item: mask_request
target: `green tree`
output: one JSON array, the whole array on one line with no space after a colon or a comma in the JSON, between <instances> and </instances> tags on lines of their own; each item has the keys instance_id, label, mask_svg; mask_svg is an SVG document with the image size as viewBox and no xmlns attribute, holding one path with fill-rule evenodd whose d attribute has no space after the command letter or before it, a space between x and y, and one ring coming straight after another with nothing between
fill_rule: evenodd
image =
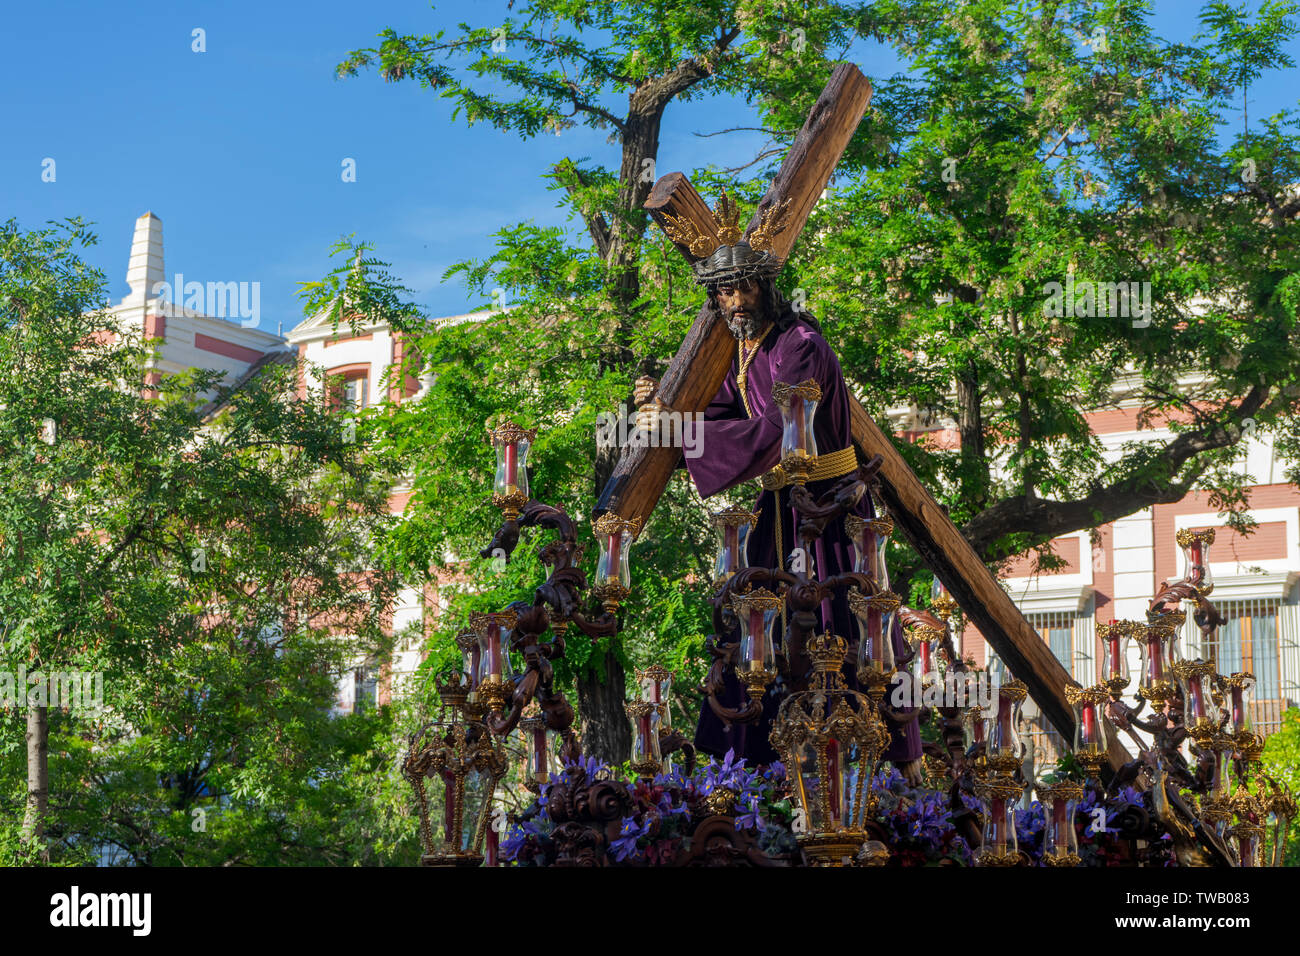
<instances>
[{"instance_id":1,"label":"green tree","mask_svg":"<svg viewBox=\"0 0 1300 956\"><path fill-rule=\"evenodd\" d=\"M992 563L1071 531L1092 529L1147 507L1205 489L1224 510L1245 507L1240 441L1243 435L1273 436L1280 453L1296 461L1300 342L1297 338L1299 171L1294 112L1261 118L1219 146L1245 83L1292 63L1283 45L1297 31L1294 3L1264 3L1253 19L1222 4L1206 4L1196 45L1170 44L1153 35L1147 5L1138 2L1014 3L986 0L960 5L918 1L873 4L870 18L903 56L906 72L877 81L872 110L858 133L868 146L852 176L816 212L794 264L842 355L844 369L874 414L905 400L957 427L959 447L908 446L903 450L981 555ZM1141 427L1170 426L1170 438L1130 443L1109 459L1086 416L1122 405L1134 406ZM1123 308L1129 287L1148 298L1149 313ZM1055 297L1053 283L1074 286L1076 298Z\"/></svg>"},{"instance_id":2,"label":"green tree","mask_svg":"<svg viewBox=\"0 0 1300 956\"><path fill-rule=\"evenodd\" d=\"M352 860L337 849L347 829L336 824L375 784L357 778L392 758L392 718L383 713L331 720L336 675L359 656L384 654L383 621L397 586L397 575L368 567L370 543L386 533L388 480L366 460L367 423L351 430L338 414L296 399L296 369L286 358L234 389L203 370L163 378L150 398L140 390L151 345L103 310L105 278L79 260L76 249L94 240L81 223L24 233L11 221L0 230L0 477L7 491L0 501L0 671L40 676L0 713L0 769L0 802L25 807L21 832L5 838L25 858L82 863L109 846L138 863ZM54 699L53 674L102 674L105 708L87 711Z\"/></svg>"},{"instance_id":3,"label":"green tree","mask_svg":"<svg viewBox=\"0 0 1300 956\"><path fill-rule=\"evenodd\" d=\"M1300 795L1300 709L1292 707L1283 713L1280 727L1268 736L1263 756L1263 768L1276 782L1289 788L1292 799ZM1300 815L1291 820L1285 836L1284 866L1300 866ZM1273 834L1270 827L1265 846L1266 859L1270 859L1274 846Z\"/></svg>"},{"instance_id":4,"label":"green tree","mask_svg":"<svg viewBox=\"0 0 1300 956\"><path fill-rule=\"evenodd\" d=\"M454 517L466 501L482 500L481 427L487 418L508 414L544 429L536 450L539 496L580 516L590 508L617 461L617 447L594 447L595 414L631 404L633 379L660 371L662 357L674 353L700 304L691 290L689 275L656 232L647 243L644 202L654 183L662 120L671 103L725 93L758 102L798 128L831 69L826 50L844 47L861 27L862 5L728 2L642 4L545 0L514 5L501 23L459 25L456 34L404 35L386 29L378 46L354 51L338 68L342 76L373 66L388 81L414 80L457 103L452 115L530 137L580 126L607 131L618 168L569 156L545 175L582 227L578 235L521 223L498 232L498 249L488 260L458 265L476 291L500 289L513 309L487 326L438 331L419 340L419 352L440 376L429 400L392 420L393 442L406 456L416 484L398 549L413 570L428 569L448 548L463 557L492 522L480 507L469 526ZM623 641L591 649L569 645L586 751L619 763L629 755L630 736L623 710L627 664L666 644L693 678L702 671L701 632L709 629L700 604L709 541L693 491L675 486L636 548L639 586L652 603L628 607ZM489 593L476 577L474 600L489 604L505 599L509 589ZM693 596L683 601L684 571L695 571ZM714 173L695 179L700 186L726 180Z\"/></svg>"}]
</instances>

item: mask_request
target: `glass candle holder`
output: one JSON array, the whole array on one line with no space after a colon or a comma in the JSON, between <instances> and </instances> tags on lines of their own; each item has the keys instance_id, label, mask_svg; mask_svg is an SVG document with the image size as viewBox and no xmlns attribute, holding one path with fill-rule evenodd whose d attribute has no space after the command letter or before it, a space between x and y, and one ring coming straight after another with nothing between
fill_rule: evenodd
<instances>
[{"instance_id":1,"label":"glass candle holder","mask_svg":"<svg viewBox=\"0 0 1300 956\"><path fill-rule=\"evenodd\" d=\"M1212 664L1199 660L1176 662L1173 669L1182 691L1184 726L1188 734L1199 743L1207 743L1217 734L1220 715L1220 710L1213 700L1213 683L1215 672Z\"/></svg>"},{"instance_id":2,"label":"glass candle holder","mask_svg":"<svg viewBox=\"0 0 1300 956\"><path fill-rule=\"evenodd\" d=\"M643 701L653 703L659 707L666 727L670 724L668 709L673 678L674 674L656 663L647 669L636 669L635 674Z\"/></svg>"},{"instance_id":3,"label":"glass candle holder","mask_svg":"<svg viewBox=\"0 0 1300 956\"><path fill-rule=\"evenodd\" d=\"M732 596L731 605L738 622L740 633L740 644L737 665L737 676L746 686L751 698L761 697L767 686L776 676L775 642L772 632L774 622L782 605L782 599L766 589L761 588Z\"/></svg>"},{"instance_id":4,"label":"glass candle holder","mask_svg":"<svg viewBox=\"0 0 1300 956\"><path fill-rule=\"evenodd\" d=\"M463 679L468 695L467 699L471 702L475 701L480 678L480 663L481 651L477 635L472 628L463 629L457 634L456 642L462 653L463 669L462 673Z\"/></svg>"},{"instance_id":5,"label":"glass candle holder","mask_svg":"<svg viewBox=\"0 0 1300 956\"><path fill-rule=\"evenodd\" d=\"M1233 748L1231 739L1226 738L1221 741L1216 740L1213 744L1214 760L1214 766L1209 797L1215 801L1227 800L1230 788Z\"/></svg>"},{"instance_id":6,"label":"glass candle holder","mask_svg":"<svg viewBox=\"0 0 1300 956\"><path fill-rule=\"evenodd\" d=\"M502 510L507 519L516 518L521 508L529 499L527 468L528 453L537 433L537 429L524 429L515 423L508 421L489 431L489 438L496 453L496 468L493 487L493 504Z\"/></svg>"},{"instance_id":7,"label":"glass candle holder","mask_svg":"<svg viewBox=\"0 0 1300 956\"><path fill-rule=\"evenodd\" d=\"M1019 735L1018 728L1020 710L1027 695L1027 685L1020 681L1013 679L997 681L997 695L992 708L993 714L986 718L984 730L987 763L994 770L1009 774L1017 770L1024 755L1024 745Z\"/></svg>"},{"instance_id":8,"label":"glass candle holder","mask_svg":"<svg viewBox=\"0 0 1300 956\"><path fill-rule=\"evenodd\" d=\"M667 731L672 725L671 695L672 691L672 671L658 665L652 665L644 670L636 670L637 684L641 689L641 700L654 705L659 711L659 726Z\"/></svg>"},{"instance_id":9,"label":"glass candle holder","mask_svg":"<svg viewBox=\"0 0 1300 956\"><path fill-rule=\"evenodd\" d=\"M1227 679L1227 698L1225 702L1228 713L1228 720L1224 732L1235 737L1254 735L1254 721L1252 711L1251 700L1257 681L1251 672L1236 672Z\"/></svg>"},{"instance_id":10,"label":"glass candle holder","mask_svg":"<svg viewBox=\"0 0 1300 956\"><path fill-rule=\"evenodd\" d=\"M1263 866L1263 856L1265 829L1262 821L1266 818L1266 813L1256 798L1240 788L1230 801L1239 821L1226 831L1226 836L1236 843L1235 847L1238 866L1244 868L1257 868Z\"/></svg>"},{"instance_id":11,"label":"glass candle holder","mask_svg":"<svg viewBox=\"0 0 1300 956\"><path fill-rule=\"evenodd\" d=\"M1272 867L1282 867L1284 863L1288 829L1297 812L1297 803L1289 788L1274 781L1270 780L1265 802L1267 814L1266 821L1270 837L1271 850L1268 865Z\"/></svg>"},{"instance_id":12,"label":"glass candle holder","mask_svg":"<svg viewBox=\"0 0 1300 956\"><path fill-rule=\"evenodd\" d=\"M1073 748L1077 761L1094 774L1107 759L1109 742L1104 708L1111 695L1105 685L1098 685L1084 689L1075 683L1065 686L1065 695L1074 712L1075 726Z\"/></svg>"},{"instance_id":13,"label":"glass candle holder","mask_svg":"<svg viewBox=\"0 0 1300 956\"><path fill-rule=\"evenodd\" d=\"M1176 542L1183 551L1184 561L1184 570L1183 581L1192 586L1202 595L1208 595L1213 589L1209 552L1215 538L1215 528L1198 530L1182 529L1176 533Z\"/></svg>"},{"instance_id":14,"label":"glass candle holder","mask_svg":"<svg viewBox=\"0 0 1300 956\"><path fill-rule=\"evenodd\" d=\"M1177 661L1182 660L1181 645L1179 639L1181 630L1186 619L1186 613L1176 607L1171 610L1165 610L1158 612L1149 612L1147 626L1161 628L1168 633L1168 638L1164 642L1165 662L1168 668L1172 668Z\"/></svg>"},{"instance_id":15,"label":"glass candle holder","mask_svg":"<svg viewBox=\"0 0 1300 956\"><path fill-rule=\"evenodd\" d=\"M538 712L535 703L529 707L534 712L520 719L518 724L525 753L525 764L523 778L523 785L532 792L536 793L549 782L550 774L558 771L558 761L550 745L549 736L544 717Z\"/></svg>"},{"instance_id":16,"label":"glass candle holder","mask_svg":"<svg viewBox=\"0 0 1300 956\"><path fill-rule=\"evenodd\" d=\"M811 474L811 461L817 457L818 451L813 426L817 408L822 396L820 387L814 380L807 380L797 385L777 381L773 386L772 397L781 410L782 420L781 466L792 483L804 484Z\"/></svg>"},{"instance_id":17,"label":"glass candle holder","mask_svg":"<svg viewBox=\"0 0 1300 956\"><path fill-rule=\"evenodd\" d=\"M895 671L896 663L892 638L894 622L900 607L900 600L897 595L887 591L866 598L855 588L848 591L847 600L858 627L857 675L859 682L866 686L869 694L878 702L883 698L884 691Z\"/></svg>"},{"instance_id":18,"label":"glass candle holder","mask_svg":"<svg viewBox=\"0 0 1300 956\"><path fill-rule=\"evenodd\" d=\"M1175 635L1171 628L1156 626L1146 626L1134 629L1133 638L1138 645L1142 661L1142 671L1139 681L1139 691L1152 705L1153 709L1162 712L1174 695L1174 684L1169 661L1167 646Z\"/></svg>"},{"instance_id":19,"label":"glass candle holder","mask_svg":"<svg viewBox=\"0 0 1300 956\"><path fill-rule=\"evenodd\" d=\"M932 628L909 628L909 637L915 649L912 665L912 675L919 686L923 688L941 683L942 679L939 668L938 649L940 645L938 637L928 633Z\"/></svg>"},{"instance_id":20,"label":"glass candle holder","mask_svg":"<svg viewBox=\"0 0 1300 956\"><path fill-rule=\"evenodd\" d=\"M977 864L984 866L1010 866L1018 864L1020 860L1015 821L1015 808L1022 794L1022 788L1011 775L998 773L976 783L976 793L983 809L982 845L975 857Z\"/></svg>"},{"instance_id":21,"label":"glass candle holder","mask_svg":"<svg viewBox=\"0 0 1300 956\"><path fill-rule=\"evenodd\" d=\"M1131 680L1125 647L1127 628L1121 623L1113 619L1107 624L1098 625L1097 629L1103 652L1102 670L1103 680L1112 696L1119 699Z\"/></svg>"},{"instance_id":22,"label":"glass candle holder","mask_svg":"<svg viewBox=\"0 0 1300 956\"><path fill-rule=\"evenodd\" d=\"M605 514L594 523L594 529L600 549L592 590L593 595L604 603L606 610L613 612L630 594L631 581L629 559L630 546L639 528L639 522L625 519L611 512Z\"/></svg>"},{"instance_id":23,"label":"glass candle holder","mask_svg":"<svg viewBox=\"0 0 1300 956\"><path fill-rule=\"evenodd\" d=\"M893 519L886 516L870 519L850 514L845 519L845 528L854 548L854 571L870 577L881 591L889 590L890 585L886 554L889 537L894 527Z\"/></svg>"},{"instance_id":24,"label":"glass candle holder","mask_svg":"<svg viewBox=\"0 0 1300 956\"><path fill-rule=\"evenodd\" d=\"M639 669L635 671L642 701L653 704L657 711L661 736L671 730L671 688L674 676L672 672L656 664L643 670ZM662 757L663 762L662 769L667 774L672 770L670 753L664 753Z\"/></svg>"},{"instance_id":25,"label":"glass candle holder","mask_svg":"<svg viewBox=\"0 0 1300 956\"><path fill-rule=\"evenodd\" d=\"M633 738L632 759L630 765L633 771L643 778L652 778L662 770L662 757L659 742L659 715L656 704L646 701L631 701L624 705L632 724Z\"/></svg>"},{"instance_id":26,"label":"glass candle holder","mask_svg":"<svg viewBox=\"0 0 1300 956\"><path fill-rule=\"evenodd\" d=\"M1037 789L1044 808L1044 825L1042 863L1047 866L1078 866L1081 862L1078 852L1077 833L1074 820L1077 807L1084 795L1083 786L1070 781L1059 781L1049 785L1039 785Z\"/></svg>"},{"instance_id":27,"label":"glass candle holder","mask_svg":"<svg viewBox=\"0 0 1300 956\"><path fill-rule=\"evenodd\" d=\"M505 701L513 692L513 670L510 659L508 641L509 632L515 627L517 616L514 611L506 611L471 614L471 626L478 639L479 655L479 697L488 708L495 712L501 710Z\"/></svg>"},{"instance_id":28,"label":"glass candle holder","mask_svg":"<svg viewBox=\"0 0 1300 956\"><path fill-rule=\"evenodd\" d=\"M860 830L864 813L867 782L860 780L860 773L870 773L869 765L863 766L863 758L868 751L852 742L832 734L819 740L807 740L799 750L795 794L797 804L804 809L810 834L828 836L841 830Z\"/></svg>"},{"instance_id":29,"label":"glass candle holder","mask_svg":"<svg viewBox=\"0 0 1300 956\"><path fill-rule=\"evenodd\" d=\"M713 586L717 589L738 571L748 567L747 556L748 537L757 520L757 515L743 508L728 508L712 513L712 522L719 535L719 548L715 562Z\"/></svg>"},{"instance_id":30,"label":"glass candle holder","mask_svg":"<svg viewBox=\"0 0 1300 956\"><path fill-rule=\"evenodd\" d=\"M500 617L496 614L488 614L483 616L484 621L478 631L481 669L483 679L500 679L510 675L508 648L505 646L506 638Z\"/></svg>"}]
</instances>

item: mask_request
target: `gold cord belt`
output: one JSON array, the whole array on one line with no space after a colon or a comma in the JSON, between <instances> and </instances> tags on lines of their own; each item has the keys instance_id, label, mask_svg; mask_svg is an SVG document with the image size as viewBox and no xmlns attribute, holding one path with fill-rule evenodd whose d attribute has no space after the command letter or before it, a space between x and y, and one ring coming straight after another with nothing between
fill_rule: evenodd
<instances>
[{"instance_id":1,"label":"gold cord belt","mask_svg":"<svg viewBox=\"0 0 1300 956\"><path fill-rule=\"evenodd\" d=\"M808 481L812 482L845 476L855 471L858 466L856 452L852 446L811 459L811 469ZM761 485L766 490L774 490L787 486L789 482L784 469L778 465L761 477Z\"/></svg>"}]
</instances>

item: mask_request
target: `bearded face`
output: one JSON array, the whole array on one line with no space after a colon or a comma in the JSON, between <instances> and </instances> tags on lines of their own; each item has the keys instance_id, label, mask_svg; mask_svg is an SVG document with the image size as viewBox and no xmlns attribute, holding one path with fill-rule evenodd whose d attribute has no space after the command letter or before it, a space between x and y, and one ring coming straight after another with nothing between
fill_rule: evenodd
<instances>
[{"instance_id":1,"label":"bearded face","mask_svg":"<svg viewBox=\"0 0 1300 956\"><path fill-rule=\"evenodd\" d=\"M735 283L719 285L716 292L717 302L729 329L738 340L752 340L760 334L768 319L766 299L758 282L751 280L742 280Z\"/></svg>"}]
</instances>

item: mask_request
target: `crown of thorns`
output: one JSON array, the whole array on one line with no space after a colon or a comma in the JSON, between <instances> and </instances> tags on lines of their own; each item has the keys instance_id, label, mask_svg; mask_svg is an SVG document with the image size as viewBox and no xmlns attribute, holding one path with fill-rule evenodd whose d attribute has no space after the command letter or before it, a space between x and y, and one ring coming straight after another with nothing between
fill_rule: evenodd
<instances>
[{"instance_id":1,"label":"crown of thorns","mask_svg":"<svg viewBox=\"0 0 1300 956\"><path fill-rule=\"evenodd\" d=\"M665 216L664 230L669 239L688 248L699 259L692 266L697 284L710 286L756 278L771 278L779 273L784 262L771 251L774 238L786 229L789 221L789 198L776 203L760 215L760 223L744 242L739 224L739 210L735 202L724 191L712 212L717 238L702 232L686 217Z\"/></svg>"}]
</instances>

